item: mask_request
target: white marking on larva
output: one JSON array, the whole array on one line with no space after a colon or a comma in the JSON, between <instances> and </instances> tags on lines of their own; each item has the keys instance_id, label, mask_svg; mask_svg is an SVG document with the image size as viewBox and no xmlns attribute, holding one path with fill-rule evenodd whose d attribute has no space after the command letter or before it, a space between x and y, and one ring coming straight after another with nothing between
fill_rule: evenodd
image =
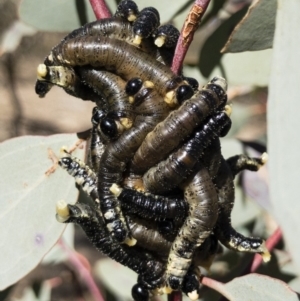
<instances>
[{"instance_id":1,"label":"white marking on larva","mask_svg":"<svg viewBox=\"0 0 300 301\"><path fill-rule=\"evenodd\" d=\"M260 247L263 253L261 255L264 262L269 262L271 258L271 255L266 246L265 242L264 240Z\"/></svg>"},{"instance_id":2,"label":"white marking on larva","mask_svg":"<svg viewBox=\"0 0 300 301\"><path fill-rule=\"evenodd\" d=\"M137 17L137 16L132 13L130 13L127 18L128 21L131 22L135 21Z\"/></svg>"},{"instance_id":3,"label":"white marking on larva","mask_svg":"<svg viewBox=\"0 0 300 301\"><path fill-rule=\"evenodd\" d=\"M40 80L44 80L44 78L47 74L48 73L47 68L45 64L39 64L37 68L37 78Z\"/></svg>"},{"instance_id":4,"label":"white marking on larva","mask_svg":"<svg viewBox=\"0 0 300 301\"><path fill-rule=\"evenodd\" d=\"M115 218L115 214L114 210L110 209L104 214L105 219L109 220L113 218Z\"/></svg>"},{"instance_id":5,"label":"white marking on larva","mask_svg":"<svg viewBox=\"0 0 300 301\"><path fill-rule=\"evenodd\" d=\"M118 185L115 183L111 185L110 190L114 195L115 197L119 197L120 193L121 195L122 189L119 185Z\"/></svg>"},{"instance_id":6,"label":"white marking on larva","mask_svg":"<svg viewBox=\"0 0 300 301\"><path fill-rule=\"evenodd\" d=\"M162 47L164 45L166 38L166 36L159 36L159 37L155 39L154 44L158 47Z\"/></svg>"},{"instance_id":7,"label":"white marking on larva","mask_svg":"<svg viewBox=\"0 0 300 301\"><path fill-rule=\"evenodd\" d=\"M268 156L269 157L267 153L265 151L261 156L261 160L263 164L266 164L268 160Z\"/></svg>"},{"instance_id":8,"label":"white marking on larva","mask_svg":"<svg viewBox=\"0 0 300 301\"><path fill-rule=\"evenodd\" d=\"M154 87L154 83L150 81L145 81L143 85L147 88L153 88Z\"/></svg>"},{"instance_id":9,"label":"white marking on larva","mask_svg":"<svg viewBox=\"0 0 300 301\"><path fill-rule=\"evenodd\" d=\"M213 78L210 82L211 83L218 85L225 91L227 91L227 81L223 78L221 76L217 76Z\"/></svg>"},{"instance_id":10,"label":"white marking on larva","mask_svg":"<svg viewBox=\"0 0 300 301\"><path fill-rule=\"evenodd\" d=\"M189 293L188 292L188 297L192 300L194 301L198 299L199 299L199 295L197 291L198 290L195 290L193 291Z\"/></svg>"},{"instance_id":11,"label":"white marking on larva","mask_svg":"<svg viewBox=\"0 0 300 301\"><path fill-rule=\"evenodd\" d=\"M140 45L142 40L142 37L138 35L135 35L133 42L133 44L138 45Z\"/></svg>"},{"instance_id":12,"label":"white marking on larva","mask_svg":"<svg viewBox=\"0 0 300 301\"><path fill-rule=\"evenodd\" d=\"M52 52L51 52L48 57L48 60L52 62L53 62L53 57Z\"/></svg>"},{"instance_id":13,"label":"white marking on larva","mask_svg":"<svg viewBox=\"0 0 300 301\"><path fill-rule=\"evenodd\" d=\"M225 108L225 112L228 117L230 117L232 113L232 106L230 105L226 105Z\"/></svg>"},{"instance_id":14,"label":"white marking on larva","mask_svg":"<svg viewBox=\"0 0 300 301\"><path fill-rule=\"evenodd\" d=\"M172 91L170 91L167 93L166 94L164 98L164 100L169 106L173 106L177 104L177 102L175 98L175 93L172 89Z\"/></svg>"},{"instance_id":15,"label":"white marking on larva","mask_svg":"<svg viewBox=\"0 0 300 301\"><path fill-rule=\"evenodd\" d=\"M69 217L70 213L69 209L66 202L63 200L61 200L56 203L56 212L60 217L64 218Z\"/></svg>"}]
</instances>

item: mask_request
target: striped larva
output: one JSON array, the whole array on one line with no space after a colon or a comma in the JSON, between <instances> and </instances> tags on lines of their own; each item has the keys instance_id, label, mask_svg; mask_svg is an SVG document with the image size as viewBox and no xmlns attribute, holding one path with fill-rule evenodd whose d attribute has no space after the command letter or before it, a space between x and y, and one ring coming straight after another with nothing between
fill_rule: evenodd
<instances>
[{"instance_id":1,"label":"striped larva","mask_svg":"<svg viewBox=\"0 0 300 301\"><path fill-rule=\"evenodd\" d=\"M98 190L101 201L100 206L105 219L110 230L115 236L117 240L122 241L127 237L127 230L124 224L124 219L122 218L122 214L119 208L119 202L110 190L111 185L115 183L120 184L122 183L127 166L129 162L145 137L155 126L160 121L168 114L169 110L167 105L159 105L160 109L158 112L152 110L162 101L160 97L153 88L149 88L142 86L140 90L133 97L133 101L136 101L135 112L138 114L140 109L144 114L137 115L131 128L124 132L118 139L107 144L106 148L101 158L98 173ZM144 113L148 110L148 115Z\"/></svg>"},{"instance_id":2,"label":"striped larva","mask_svg":"<svg viewBox=\"0 0 300 301\"><path fill-rule=\"evenodd\" d=\"M186 101L176 110L170 113L165 120L157 125L153 131L149 133L134 156L132 162L132 169L135 174L143 174L150 168L162 160L185 139L191 135L197 125L200 125L215 109L224 107L227 100L226 93L227 84L224 78L216 77L203 89L199 91L190 99ZM161 143L164 141L168 141L168 143Z\"/></svg>"},{"instance_id":3,"label":"striped larva","mask_svg":"<svg viewBox=\"0 0 300 301\"><path fill-rule=\"evenodd\" d=\"M128 81L133 75L140 78L144 81L152 81L156 90L164 97L165 101L174 107L178 103L190 98L194 93L192 88L184 82L180 77L173 74L168 66L163 65L150 55L131 45L123 41L115 39L104 37L83 36L66 41L60 44L52 50L51 55L55 65L78 66L90 65L94 68L104 68L109 71L113 71Z\"/></svg>"},{"instance_id":4,"label":"striped larva","mask_svg":"<svg viewBox=\"0 0 300 301\"><path fill-rule=\"evenodd\" d=\"M60 202L57 206L57 219L59 222L70 223L70 222L79 224L83 229L88 237L96 248L113 259L137 272L145 281L151 283L159 282L164 268L164 264L158 260L148 252L138 247L130 247L126 245L121 245L114 240L109 234L103 222L103 218L97 210L93 210L89 205L83 204L71 205Z\"/></svg>"},{"instance_id":5,"label":"striped larva","mask_svg":"<svg viewBox=\"0 0 300 301\"><path fill-rule=\"evenodd\" d=\"M88 36L103 36L123 40L131 44L134 44L144 51L150 53L159 61L169 66L171 64L175 48L179 35L179 31L170 24L161 26L157 31L156 29L159 25L159 16L157 11L153 8L145 8L139 15L137 5L132 1L123 1L119 4L115 16L111 18L98 20L87 24L71 32L62 40L60 44L77 37ZM35 88L36 92L40 97L44 97L52 87L52 83L42 81L38 79ZM48 67L55 65L51 53L44 61L44 65ZM159 48L155 47L152 40L144 39L154 32L155 30L155 43ZM133 26L131 22L137 19Z\"/></svg>"},{"instance_id":6,"label":"striped larva","mask_svg":"<svg viewBox=\"0 0 300 301\"><path fill-rule=\"evenodd\" d=\"M219 137L224 127L231 123L229 116L225 112L221 112L210 117L207 122L204 123L200 129L195 131L190 139L178 150L170 155L167 160L162 161L154 167L153 167L145 173L143 177L145 189L147 191L154 192L157 194L162 194L172 190L180 185L191 173L194 169L194 167L204 153L205 148L209 146L213 140Z\"/></svg>"}]
</instances>

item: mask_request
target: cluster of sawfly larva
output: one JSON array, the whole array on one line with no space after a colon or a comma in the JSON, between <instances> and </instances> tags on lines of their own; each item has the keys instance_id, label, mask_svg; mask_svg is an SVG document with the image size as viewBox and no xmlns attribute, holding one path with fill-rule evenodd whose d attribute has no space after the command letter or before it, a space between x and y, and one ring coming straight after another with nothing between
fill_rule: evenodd
<instances>
[{"instance_id":1,"label":"cluster of sawfly larva","mask_svg":"<svg viewBox=\"0 0 300 301\"><path fill-rule=\"evenodd\" d=\"M93 207L83 204L70 205L59 201L57 208L57 218L59 222L79 224L96 247L105 254L138 273L138 280L132 291L133 298L138 301L148 300L150 295L180 290L194 300L198 298L200 272L198 266L209 267L219 248L219 242L234 251L260 253L266 261L270 258L263 239L245 237L234 230L231 225L231 213L234 202L234 176L244 169L256 171L266 162L266 153L259 158L251 158L244 155L235 156L225 160L222 156L219 138L226 135L231 125L230 114L231 108L227 105L226 82L222 77L215 77L200 90L196 80L172 73L170 67L179 34L178 30L171 25L160 26L159 15L155 8L149 7L139 11L134 1L126 0L121 2L114 17L92 22L70 33L55 47L38 68L36 91L43 98L53 85L61 86L67 93L84 100L92 100L96 105L92 114L92 126L88 160L86 164L65 151L59 163L95 202Z\"/></svg>"}]
</instances>

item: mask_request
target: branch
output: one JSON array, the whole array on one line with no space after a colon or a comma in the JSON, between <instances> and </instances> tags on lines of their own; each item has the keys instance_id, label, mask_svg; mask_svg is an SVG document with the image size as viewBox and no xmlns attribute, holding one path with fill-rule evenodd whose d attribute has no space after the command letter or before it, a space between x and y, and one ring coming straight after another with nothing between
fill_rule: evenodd
<instances>
[{"instance_id":1,"label":"branch","mask_svg":"<svg viewBox=\"0 0 300 301\"><path fill-rule=\"evenodd\" d=\"M204 277L201 279L201 283L206 286L218 292L224 297L228 299L231 297L228 292L225 288L225 285L221 282L215 280L208 277Z\"/></svg>"},{"instance_id":2,"label":"branch","mask_svg":"<svg viewBox=\"0 0 300 301\"><path fill-rule=\"evenodd\" d=\"M89 270L82 263L78 257L77 253L66 245L64 241L61 238L58 243L61 248L65 251L68 257L69 262L73 265L75 271L80 275L81 279L89 290L94 300L100 301L104 301L104 299L95 282Z\"/></svg>"},{"instance_id":3,"label":"branch","mask_svg":"<svg viewBox=\"0 0 300 301\"><path fill-rule=\"evenodd\" d=\"M181 71L183 61L190 45L193 39L194 34L197 29L206 10L211 0L196 0L189 13L187 16L180 35L178 42L176 47L171 69L176 75Z\"/></svg>"},{"instance_id":4,"label":"branch","mask_svg":"<svg viewBox=\"0 0 300 301\"><path fill-rule=\"evenodd\" d=\"M280 228L277 228L273 234L266 240L266 246L269 251L273 250L273 249L278 243L282 238L282 232ZM250 267L250 272L252 273L256 271L261 264L263 259L262 260L262 256L258 254L255 254L254 258Z\"/></svg>"},{"instance_id":5,"label":"branch","mask_svg":"<svg viewBox=\"0 0 300 301\"><path fill-rule=\"evenodd\" d=\"M105 0L89 0L92 8L93 10L97 20L100 19L106 18L110 18L111 16L111 14L105 2Z\"/></svg>"}]
</instances>

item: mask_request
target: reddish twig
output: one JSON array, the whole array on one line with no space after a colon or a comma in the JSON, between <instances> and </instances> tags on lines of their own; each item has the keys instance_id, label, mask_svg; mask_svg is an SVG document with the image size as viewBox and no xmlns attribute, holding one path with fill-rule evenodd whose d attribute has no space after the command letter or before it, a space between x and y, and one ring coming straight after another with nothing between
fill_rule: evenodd
<instances>
[{"instance_id":1,"label":"reddish twig","mask_svg":"<svg viewBox=\"0 0 300 301\"><path fill-rule=\"evenodd\" d=\"M282 232L280 228L277 228L275 232L266 240L266 246L269 251L273 250L273 249L278 243L281 240L282 236ZM261 265L262 261L263 260L261 255L257 254L255 254L252 263L250 267L250 271L251 273L255 272L260 265Z\"/></svg>"},{"instance_id":2,"label":"reddish twig","mask_svg":"<svg viewBox=\"0 0 300 301\"><path fill-rule=\"evenodd\" d=\"M172 293L168 295L168 301L182 301L182 292L180 291L172 291Z\"/></svg>"},{"instance_id":3,"label":"reddish twig","mask_svg":"<svg viewBox=\"0 0 300 301\"><path fill-rule=\"evenodd\" d=\"M180 35L178 42L176 47L171 69L176 75L181 71L183 61L190 45L193 39L194 34L199 25L204 14L211 0L196 0L189 13L187 16Z\"/></svg>"},{"instance_id":4,"label":"reddish twig","mask_svg":"<svg viewBox=\"0 0 300 301\"><path fill-rule=\"evenodd\" d=\"M223 296L228 299L232 298L231 297L228 292L225 288L225 285L223 283L216 280L212 279L208 277L203 277L201 281L202 284L218 292Z\"/></svg>"},{"instance_id":5,"label":"reddish twig","mask_svg":"<svg viewBox=\"0 0 300 301\"><path fill-rule=\"evenodd\" d=\"M104 0L89 0L92 8L96 17L96 19L110 18L111 16L111 14Z\"/></svg>"},{"instance_id":6,"label":"reddish twig","mask_svg":"<svg viewBox=\"0 0 300 301\"><path fill-rule=\"evenodd\" d=\"M78 273L93 297L94 300L100 301L104 301L104 299L90 272L79 259L77 253L66 245L62 239L60 239L58 243L61 248L65 251L68 256L69 261L73 266L77 273Z\"/></svg>"}]
</instances>

